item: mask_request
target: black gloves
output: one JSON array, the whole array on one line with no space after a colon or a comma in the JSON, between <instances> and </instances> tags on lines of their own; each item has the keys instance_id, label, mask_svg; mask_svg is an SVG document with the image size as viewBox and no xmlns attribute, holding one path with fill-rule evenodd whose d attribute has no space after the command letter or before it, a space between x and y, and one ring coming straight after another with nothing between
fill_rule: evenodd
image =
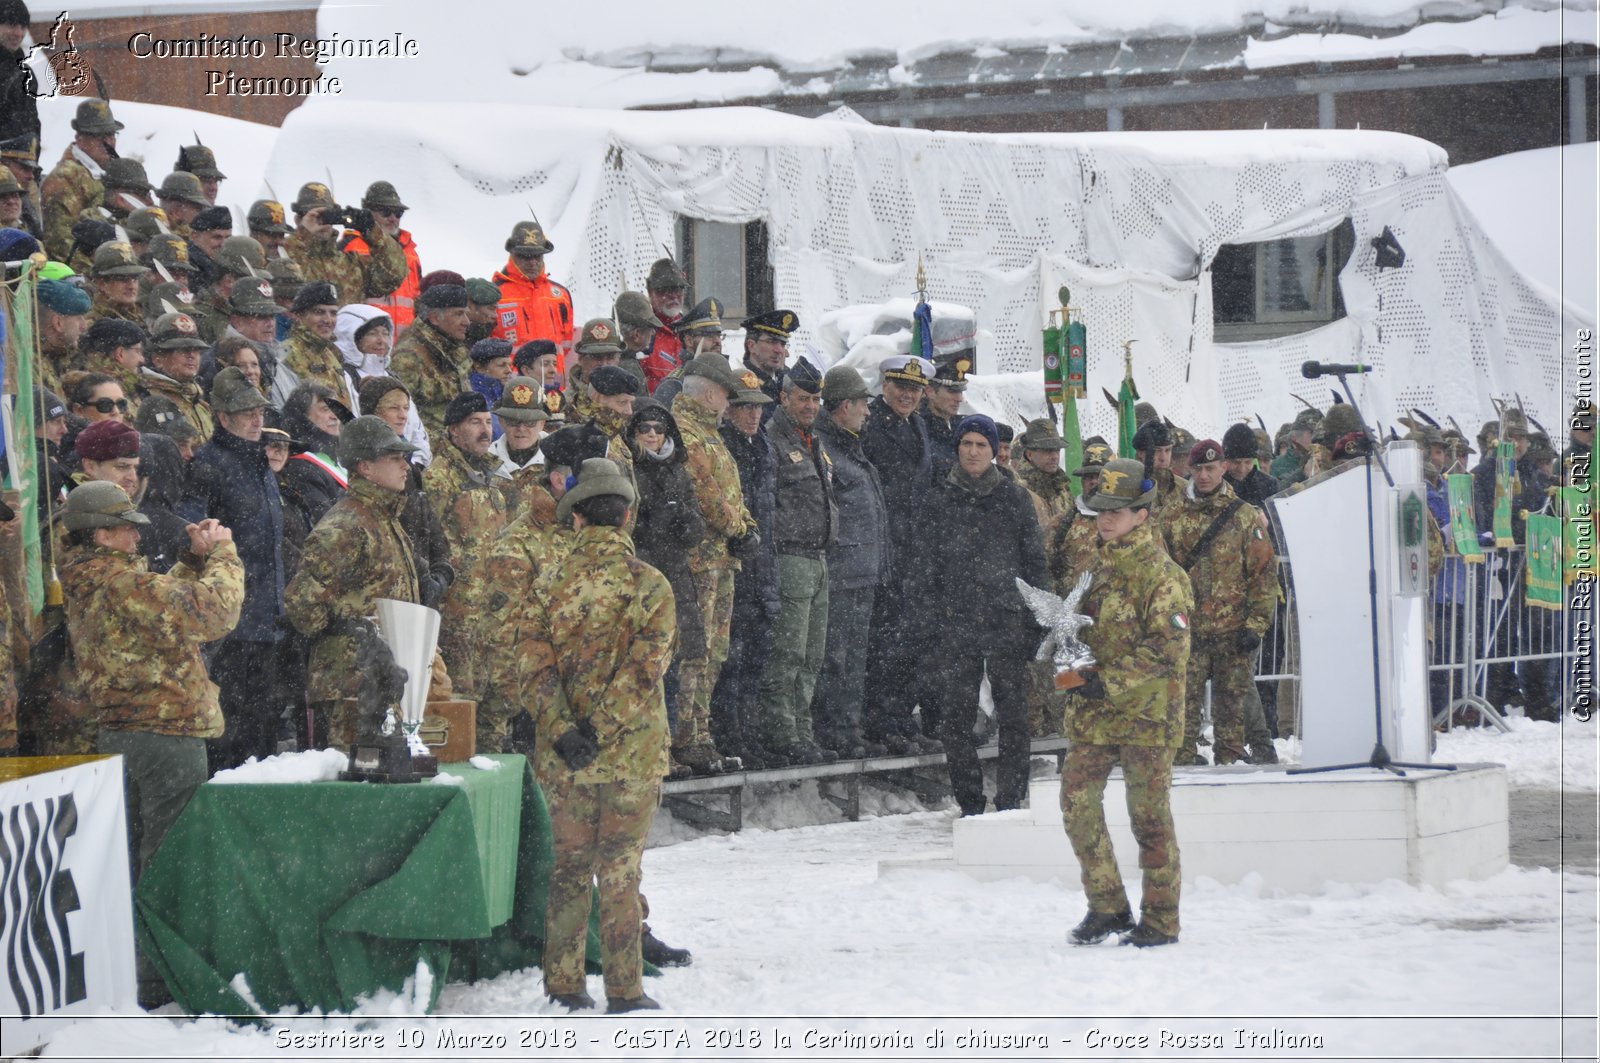
<instances>
[{"instance_id":1,"label":"black gloves","mask_svg":"<svg viewBox=\"0 0 1600 1063\"><path fill-rule=\"evenodd\" d=\"M422 580L420 589L423 606L437 609L446 592L455 580L455 572L452 566L444 562L437 562L430 567L429 574Z\"/></svg>"},{"instance_id":2,"label":"black gloves","mask_svg":"<svg viewBox=\"0 0 1600 1063\"><path fill-rule=\"evenodd\" d=\"M1084 684L1074 692L1089 700L1102 700L1108 695L1103 680L1098 672L1088 672Z\"/></svg>"},{"instance_id":3,"label":"black gloves","mask_svg":"<svg viewBox=\"0 0 1600 1063\"><path fill-rule=\"evenodd\" d=\"M761 543L761 537L758 530L753 527L742 536L729 539L728 544L730 552L737 560L744 561L751 560L755 555Z\"/></svg>"},{"instance_id":4,"label":"black gloves","mask_svg":"<svg viewBox=\"0 0 1600 1063\"><path fill-rule=\"evenodd\" d=\"M591 764L598 756L600 749L595 731L589 720L585 719L569 730L554 742L554 749L570 769L575 772L580 771Z\"/></svg>"},{"instance_id":5,"label":"black gloves","mask_svg":"<svg viewBox=\"0 0 1600 1063\"><path fill-rule=\"evenodd\" d=\"M1239 631L1236 637L1236 649L1240 652L1247 653L1256 652L1260 648L1262 640L1260 635L1248 630Z\"/></svg>"}]
</instances>

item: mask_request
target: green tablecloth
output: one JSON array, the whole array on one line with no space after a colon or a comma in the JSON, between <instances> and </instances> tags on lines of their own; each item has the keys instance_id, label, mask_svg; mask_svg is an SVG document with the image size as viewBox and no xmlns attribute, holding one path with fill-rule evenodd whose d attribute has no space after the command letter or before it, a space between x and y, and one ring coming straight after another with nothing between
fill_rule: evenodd
<instances>
[{"instance_id":1,"label":"green tablecloth","mask_svg":"<svg viewBox=\"0 0 1600 1063\"><path fill-rule=\"evenodd\" d=\"M538 964L552 854L547 808L525 757L501 754L499 770L481 770L461 763L441 767L465 785L341 783L202 786L171 831L136 889L140 946L154 962L177 1001L191 1013L247 1015L255 1010L229 984L242 973L254 1000L269 1013L290 1006L345 1011L379 989L399 990L424 961L434 973L430 1010L445 980L483 977ZM598 941L591 923L588 957L597 970Z\"/></svg>"}]
</instances>

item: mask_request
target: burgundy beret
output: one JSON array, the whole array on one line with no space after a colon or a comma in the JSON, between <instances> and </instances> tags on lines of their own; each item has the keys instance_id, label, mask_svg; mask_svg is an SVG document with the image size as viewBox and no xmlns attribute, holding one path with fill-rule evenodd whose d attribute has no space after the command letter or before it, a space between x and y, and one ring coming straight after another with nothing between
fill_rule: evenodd
<instances>
[{"instance_id":1,"label":"burgundy beret","mask_svg":"<svg viewBox=\"0 0 1600 1063\"><path fill-rule=\"evenodd\" d=\"M140 434L138 430L118 420L109 419L92 423L77 436L74 447L80 457L88 460L103 461L140 456Z\"/></svg>"},{"instance_id":2,"label":"burgundy beret","mask_svg":"<svg viewBox=\"0 0 1600 1063\"><path fill-rule=\"evenodd\" d=\"M1190 451L1189 458L1190 466L1224 460L1224 450L1220 443L1212 439L1206 439L1196 442Z\"/></svg>"}]
</instances>

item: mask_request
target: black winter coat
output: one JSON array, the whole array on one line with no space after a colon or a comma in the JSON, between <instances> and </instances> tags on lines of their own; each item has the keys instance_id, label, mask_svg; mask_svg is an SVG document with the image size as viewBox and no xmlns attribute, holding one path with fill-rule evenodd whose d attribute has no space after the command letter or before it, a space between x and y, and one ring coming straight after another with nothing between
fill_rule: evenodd
<instances>
[{"instance_id":1,"label":"black winter coat","mask_svg":"<svg viewBox=\"0 0 1600 1063\"><path fill-rule=\"evenodd\" d=\"M837 525L837 513L832 491L831 466L815 436L808 442L784 408L773 415L765 430L777 461L776 478L774 536L777 553L821 559L834 539Z\"/></svg>"},{"instance_id":2,"label":"black winter coat","mask_svg":"<svg viewBox=\"0 0 1600 1063\"><path fill-rule=\"evenodd\" d=\"M1029 493L1008 472L993 465L974 482L957 465L934 494L926 531L930 566L925 597L918 607L931 642L948 655L992 655L1030 659L1037 651L1042 633L1016 586L1018 576L1035 587L1050 588L1040 525Z\"/></svg>"},{"instance_id":3,"label":"black winter coat","mask_svg":"<svg viewBox=\"0 0 1600 1063\"><path fill-rule=\"evenodd\" d=\"M281 633L277 620L283 615L284 570L280 550L283 533L283 515L277 482L267 463L264 444L241 439L218 426L211 441L200 448L190 463L187 490L176 512L191 524L213 517L232 530L235 545L245 570L245 595L240 621L230 638L245 641L276 642Z\"/></svg>"},{"instance_id":4,"label":"black winter coat","mask_svg":"<svg viewBox=\"0 0 1600 1063\"><path fill-rule=\"evenodd\" d=\"M450 548L441 524L423 489L422 468L413 463L410 468L406 491L407 499L399 520L410 541L419 585L424 582L434 566L441 564L451 564Z\"/></svg>"},{"instance_id":5,"label":"black winter coat","mask_svg":"<svg viewBox=\"0 0 1600 1063\"><path fill-rule=\"evenodd\" d=\"M1235 481L1231 475L1226 478L1237 497L1259 508L1264 508L1265 500L1278 492L1279 488L1278 481L1258 468L1252 470L1243 480Z\"/></svg>"},{"instance_id":6,"label":"black winter coat","mask_svg":"<svg viewBox=\"0 0 1600 1063\"><path fill-rule=\"evenodd\" d=\"M754 560L744 562L735 582L735 609L761 602L771 617L775 618L780 607L776 567L775 524L776 457L764 430L751 439L728 423L718 429L737 465L745 506L756 520L761 542Z\"/></svg>"},{"instance_id":7,"label":"black winter coat","mask_svg":"<svg viewBox=\"0 0 1600 1063\"><path fill-rule=\"evenodd\" d=\"M933 488L931 450L926 426L920 414L915 412L906 420L898 418L880 395L872 400L862 434L863 451L878 473L887 509L892 546L891 578L898 583L920 577L920 560L927 546L924 525Z\"/></svg>"},{"instance_id":8,"label":"black winter coat","mask_svg":"<svg viewBox=\"0 0 1600 1063\"><path fill-rule=\"evenodd\" d=\"M825 414L817 421L817 435L832 462L834 496L838 511L838 537L827 553L829 583L831 587L848 590L880 585L887 577L891 555L888 514L877 471L866 458L860 436L841 429Z\"/></svg>"},{"instance_id":9,"label":"black winter coat","mask_svg":"<svg viewBox=\"0 0 1600 1063\"><path fill-rule=\"evenodd\" d=\"M150 520L150 524L141 529L140 554L147 559L149 571L165 574L174 567L180 554L189 544L185 521L175 510L182 500L185 489L187 470L177 443L165 436L152 432L141 435L140 475L147 483L139 504L140 512Z\"/></svg>"},{"instance_id":10,"label":"black winter coat","mask_svg":"<svg viewBox=\"0 0 1600 1063\"><path fill-rule=\"evenodd\" d=\"M626 429L626 439L633 454L633 469L638 492L633 539L637 556L666 576L676 598L679 641L677 656L683 660L704 657L707 651L705 626L688 559L689 551L705 538L706 528L686 465L687 457L676 422L666 410L653 403L636 413ZM633 444L637 423L645 416L664 421L673 450L669 458L657 459Z\"/></svg>"}]
</instances>

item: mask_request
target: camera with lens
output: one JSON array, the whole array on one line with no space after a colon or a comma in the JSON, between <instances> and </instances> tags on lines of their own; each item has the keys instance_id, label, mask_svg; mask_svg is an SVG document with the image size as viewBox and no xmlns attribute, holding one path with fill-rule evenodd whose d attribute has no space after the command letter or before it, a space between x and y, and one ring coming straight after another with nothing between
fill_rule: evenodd
<instances>
[{"instance_id":1,"label":"camera with lens","mask_svg":"<svg viewBox=\"0 0 1600 1063\"><path fill-rule=\"evenodd\" d=\"M373 223L373 217L370 211L360 208L344 206L345 207L324 208L321 216L325 223L364 232L370 229Z\"/></svg>"}]
</instances>

